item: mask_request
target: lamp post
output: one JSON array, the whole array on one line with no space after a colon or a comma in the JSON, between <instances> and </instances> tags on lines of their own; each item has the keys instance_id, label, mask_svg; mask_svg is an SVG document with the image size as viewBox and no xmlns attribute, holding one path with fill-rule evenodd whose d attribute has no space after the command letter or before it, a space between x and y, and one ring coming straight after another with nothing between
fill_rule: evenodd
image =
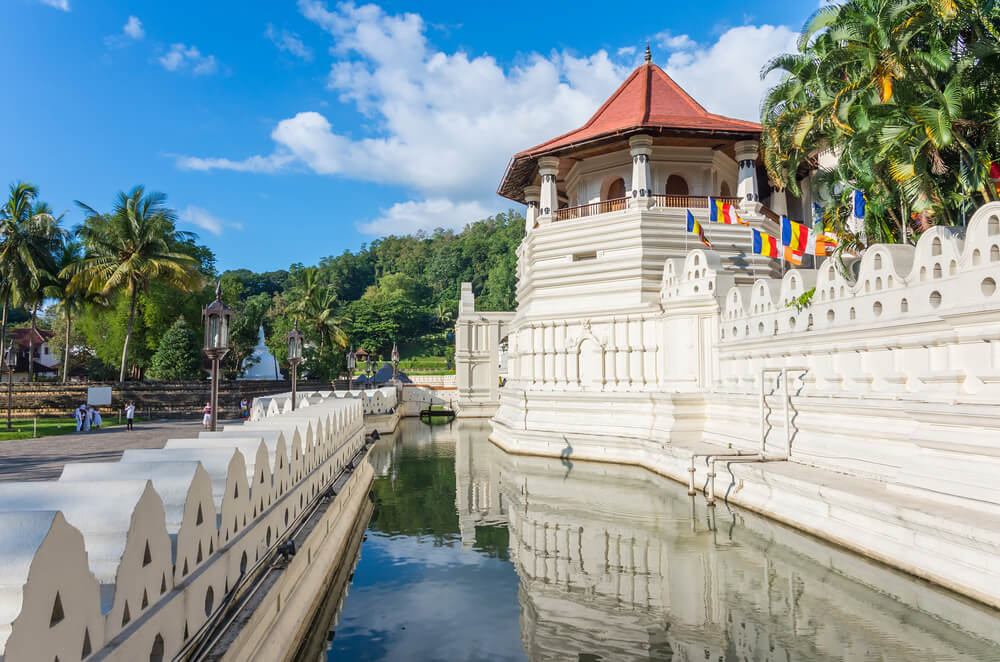
<instances>
[{"instance_id":1,"label":"lamp post","mask_svg":"<svg viewBox=\"0 0 1000 662\"><path fill-rule=\"evenodd\" d=\"M398 377L398 368L400 360L400 355L396 343L394 342L391 353L391 359L393 370L393 382L396 382Z\"/></svg>"},{"instance_id":2,"label":"lamp post","mask_svg":"<svg viewBox=\"0 0 1000 662\"><path fill-rule=\"evenodd\" d=\"M374 385L374 355L369 354L367 360L367 371L369 378L369 383Z\"/></svg>"},{"instance_id":3,"label":"lamp post","mask_svg":"<svg viewBox=\"0 0 1000 662\"><path fill-rule=\"evenodd\" d=\"M5 358L5 362L8 369L7 420L6 427L8 431L12 428L11 420L12 404L12 379L13 371L16 366L17 358L16 352L14 350L13 339L6 351Z\"/></svg>"},{"instance_id":4,"label":"lamp post","mask_svg":"<svg viewBox=\"0 0 1000 662\"><path fill-rule=\"evenodd\" d=\"M356 356L352 347L348 352L346 356L346 360L348 377L348 391L352 390L351 389L352 383L352 373L356 366L357 362Z\"/></svg>"},{"instance_id":5,"label":"lamp post","mask_svg":"<svg viewBox=\"0 0 1000 662\"><path fill-rule=\"evenodd\" d=\"M288 361L291 367L291 384L292 410L296 410L297 370L297 365L302 362L303 340L304 336L297 328L297 318L294 323L293 330L287 334L288 350Z\"/></svg>"},{"instance_id":6,"label":"lamp post","mask_svg":"<svg viewBox=\"0 0 1000 662\"><path fill-rule=\"evenodd\" d=\"M216 431L218 409L218 383L220 374L219 365L223 357L229 352L229 325L234 313L221 301L221 280L217 287L215 300L203 309L203 318L205 329L205 339L203 351L206 356L211 362L210 431Z\"/></svg>"}]
</instances>

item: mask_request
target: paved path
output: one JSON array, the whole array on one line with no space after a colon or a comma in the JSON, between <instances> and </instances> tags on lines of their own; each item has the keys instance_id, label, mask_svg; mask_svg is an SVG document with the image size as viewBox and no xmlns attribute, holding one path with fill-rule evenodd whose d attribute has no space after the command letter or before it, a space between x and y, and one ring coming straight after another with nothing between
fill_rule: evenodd
<instances>
[{"instance_id":1,"label":"paved path","mask_svg":"<svg viewBox=\"0 0 1000 662\"><path fill-rule=\"evenodd\" d=\"M136 448L161 448L169 438L196 438L202 428L200 419L183 421L163 420L137 423L131 433L123 426L117 426L103 430L33 439L0 442L0 481L57 479L61 473L63 465L69 462L117 461L125 449Z\"/></svg>"}]
</instances>

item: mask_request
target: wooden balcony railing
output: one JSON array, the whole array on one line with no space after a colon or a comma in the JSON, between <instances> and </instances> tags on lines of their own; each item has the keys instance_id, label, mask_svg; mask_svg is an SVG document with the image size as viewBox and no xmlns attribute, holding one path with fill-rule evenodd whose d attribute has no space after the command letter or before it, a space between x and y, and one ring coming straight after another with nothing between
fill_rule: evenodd
<instances>
[{"instance_id":1,"label":"wooden balcony railing","mask_svg":"<svg viewBox=\"0 0 1000 662\"><path fill-rule=\"evenodd\" d=\"M576 219L628 209L629 198L617 198L593 203L560 209L555 212L553 221L559 221ZM702 196L653 195L654 207L669 208L707 209L709 197ZM719 197L713 198L729 203L738 205L741 199L736 197Z\"/></svg>"},{"instance_id":2,"label":"wooden balcony railing","mask_svg":"<svg viewBox=\"0 0 1000 662\"><path fill-rule=\"evenodd\" d=\"M654 195L653 196L655 208L656 207L698 209L707 209L709 198L705 196ZM741 199L737 197L714 197L713 199L732 204L739 205Z\"/></svg>"},{"instance_id":3,"label":"wooden balcony railing","mask_svg":"<svg viewBox=\"0 0 1000 662\"><path fill-rule=\"evenodd\" d=\"M554 221L558 221L574 219L623 210L628 207L628 198L617 198L593 203L560 209L555 212Z\"/></svg>"}]
</instances>

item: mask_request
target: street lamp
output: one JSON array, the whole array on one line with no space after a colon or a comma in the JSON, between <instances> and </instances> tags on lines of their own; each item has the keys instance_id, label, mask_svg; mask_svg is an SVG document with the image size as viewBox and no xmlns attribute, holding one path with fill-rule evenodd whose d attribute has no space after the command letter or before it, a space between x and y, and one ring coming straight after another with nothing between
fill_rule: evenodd
<instances>
[{"instance_id":1,"label":"street lamp","mask_svg":"<svg viewBox=\"0 0 1000 662\"><path fill-rule=\"evenodd\" d=\"M6 351L5 358L5 362L8 369L8 382L7 415L7 431L11 430L12 426L11 422L12 400L12 375L17 362L17 355L14 349L14 344L12 339L10 344Z\"/></svg>"},{"instance_id":2,"label":"street lamp","mask_svg":"<svg viewBox=\"0 0 1000 662\"><path fill-rule=\"evenodd\" d=\"M397 381L398 372L398 368L400 360L400 355L396 343L394 342L391 353L391 360L393 368L393 382Z\"/></svg>"},{"instance_id":3,"label":"street lamp","mask_svg":"<svg viewBox=\"0 0 1000 662\"><path fill-rule=\"evenodd\" d=\"M374 384L374 370L375 358L373 354L369 354L367 360L367 371L369 378L369 383Z\"/></svg>"},{"instance_id":4,"label":"street lamp","mask_svg":"<svg viewBox=\"0 0 1000 662\"><path fill-rule=\"evenodd\" d=\"M352 347L347 353L346 358L348 378L348 391L351 391L352 381L352 373L356 366L357 362L356 356Z\"/></svg>"},{"instance_id":5,"label":"street lamp","mask_svg":"<svg viewBox=\"0 0 1000 662\"><path fill-rule=\"evenodd\" d=\"M297 318L294 323L293 330L287 334L288 350L288 361L291 367L291 381L292 411L296 409L297 366L302 361L303 343L304 336L297 328Z\"/></svg>"},{"instance_id":6,"label":"street lamp","mask_svg":"<svg viewBox=\"0 0 1000 662\"><path fill-rule=\"evenodd\" d=\"M203 318L205 329L205 339L203 351L206 356L211 362L210 431L216 431L218 408L218 383L220 374L219 365L221 360L229 352L229 325L234 313L221 301L221 280L216 288L216 299L203 309Z\"/></svg>"}]
</instances>

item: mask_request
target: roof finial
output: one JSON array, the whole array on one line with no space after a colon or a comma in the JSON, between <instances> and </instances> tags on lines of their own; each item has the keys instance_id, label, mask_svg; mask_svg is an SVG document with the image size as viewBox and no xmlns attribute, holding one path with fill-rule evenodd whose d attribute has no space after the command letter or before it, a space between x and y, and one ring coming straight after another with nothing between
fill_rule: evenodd
<instances>
[{"instance_id":1,"label":"roof finial","mask_svg":"<svg viewBox=\"0 0 1000 662\"><path fill-rule=\"evenodd\" d=\"M650 64L651 60L651 52L648 40L647 41L645 52L645 62Z\"/></svg>"}]
</instances>

